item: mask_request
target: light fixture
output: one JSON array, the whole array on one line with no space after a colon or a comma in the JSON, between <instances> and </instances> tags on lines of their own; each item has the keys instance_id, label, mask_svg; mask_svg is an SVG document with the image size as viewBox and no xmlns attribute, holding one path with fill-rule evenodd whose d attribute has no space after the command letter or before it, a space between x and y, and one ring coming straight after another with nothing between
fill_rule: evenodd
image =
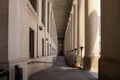
<instances>
[{"instance_id":1,"label":"light fixture","mask_svg":"<svg viewBox=\"0 0 120 80\"><path fill-rule=\"evenodd\" d=\"M46 38L46 41L48 41L48 38Z\"/></svg>"},{"instance_id":2,"label":"light fixture","mask_svg":"<svg viewBox=\"0 0 120 80\"><path fill-rule=\"evenodd\" d=\"M39 26L39 30L42 30L43 29L42 26Z\"/></svg>"}]
</instances>

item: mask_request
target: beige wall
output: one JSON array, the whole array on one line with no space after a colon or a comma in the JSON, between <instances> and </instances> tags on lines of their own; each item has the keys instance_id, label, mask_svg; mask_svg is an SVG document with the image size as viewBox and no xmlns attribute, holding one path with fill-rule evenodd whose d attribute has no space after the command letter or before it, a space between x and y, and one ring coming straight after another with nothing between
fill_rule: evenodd
<instances>
[{"instance_id":1,"label":"beige wall","mask_svg":"<svg viewBox=\"0 0 120 80\"><path fill-rule=\"evenodd\" d=\"M36 28L37 24L36 22L32 22L36 20L31 21L33 20L30 18L30 16L28 20L31 22L29 24L29 21L27 25L26 20L28 19L24 16L27 16L28 17L26 14L26 1L24 0L9 0L9 20L8 18L9 22L9 30L8 43L9 47L8 51L9 55L9 59L10 61L13 60L19 59L28 58L29 52L28 53L29 47L28 48L29 44L29 42L28 41L30 40L28 40L29 38L29 27L32 27L34 29Z\"/></svg>"}]
</instances>

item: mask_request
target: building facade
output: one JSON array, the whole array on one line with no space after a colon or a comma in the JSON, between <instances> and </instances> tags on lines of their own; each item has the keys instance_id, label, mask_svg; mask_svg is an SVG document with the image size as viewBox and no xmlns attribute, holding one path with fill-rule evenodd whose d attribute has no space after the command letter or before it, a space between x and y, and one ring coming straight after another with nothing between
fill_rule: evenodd
<instances>
[{"instance_id":1,"label":"building facade","mask_svg":"<svg viewBox=\"0 0 120 80\"><path fill-rule=\"evenodd\" d=\"M3 68L9 70L10 74L10 80L14 80L15 78L15 65L20 65L23 69L23 80L27 80L28 76L29 76L37 72L53 65L53 63L55 60L57 53L58 48L57 41L57 34L55 21L54 17L54 13L52 9L52 1L50 0L1 0L0 3L0 46L0 68Z\"/></svg>"}]
</instances>

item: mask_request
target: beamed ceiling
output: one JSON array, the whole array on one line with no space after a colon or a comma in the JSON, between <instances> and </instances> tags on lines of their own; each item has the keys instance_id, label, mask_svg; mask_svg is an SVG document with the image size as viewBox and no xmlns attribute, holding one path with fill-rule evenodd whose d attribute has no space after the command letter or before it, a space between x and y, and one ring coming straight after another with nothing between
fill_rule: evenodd
<instances>
[{"instance_id":1,"label":"beamed ceiling","mask_svg":"<svg viewBox=\"0 0 120 80\"><path fill-rule=\"evenodd\" d=\"M55 18L56 24L57 29L58 37L64 37L66 29L69 16L71 9L72 1L74 0L53 0L53 9Z\"/></svg>"}]
</instances>

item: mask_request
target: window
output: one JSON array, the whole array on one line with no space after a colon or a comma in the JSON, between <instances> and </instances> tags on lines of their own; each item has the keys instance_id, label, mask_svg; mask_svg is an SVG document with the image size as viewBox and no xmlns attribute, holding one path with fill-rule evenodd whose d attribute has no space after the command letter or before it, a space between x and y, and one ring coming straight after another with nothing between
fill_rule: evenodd
<instances>
[{"instance_id":1,"label":"window","mask_svg":"<svg viewBox=\"0 0 120 80\"><path fill-rule=\"evenodd\" d=\"M36 12L37 8L37 0L29 0L29 1Z\"/></svg>"},{"instance_id":2,"label":"window","mask_svg":"<svg viewBox=\"0 0 120 80\"><path fill-rule=\"evenodd\" d=\"M45 0L42 0L42 22L44 26L45 24Z\"/></svg>"},{"instance_id":3,"label":"window","mask_svg":"<svg viewBox=\"0 0 120 80\"><path fill-rule=\"evenodd\" d=\"M49 55L49 43L47 43L47 55Z\"/></svg>"},{"instance_id":4,"label":"window","mask_svg":"<svg viewBox=\"0 0 120 80\"><path fill-rule=\"evenodd\" d=\"M52 48L50 43L50 51L49 55L51 55L52 51Z\"/></svg>"},{"instance_id":5,"label":"window","mask_svg":"<svg viewBox=\"0 0 120 80\"><path fill-rule=\"evenodd\" d=\"M34 58L34 30L30 28L29 33L29 56L30 58Z\"/></svg>"},{"instance_id":6,"label":"window","mask_svg":"<svg viewBox=\"0 0 120 80\"><path fill-rule=\"evenodd\" d=\"M44 56L44 39L42 39L42 56Z\"/></svg>"},{"instance_id":7,"label":"window","mask_svg":"<svg viewBox=\"0 0 120 80\"><path fill-rule=\"evenodd\" d=\"M47 31L49 34L49 19L50 7L50 3L48 1L48 10L47 19L48 17L47 22Z\"/></svg>"}]
</instances>

